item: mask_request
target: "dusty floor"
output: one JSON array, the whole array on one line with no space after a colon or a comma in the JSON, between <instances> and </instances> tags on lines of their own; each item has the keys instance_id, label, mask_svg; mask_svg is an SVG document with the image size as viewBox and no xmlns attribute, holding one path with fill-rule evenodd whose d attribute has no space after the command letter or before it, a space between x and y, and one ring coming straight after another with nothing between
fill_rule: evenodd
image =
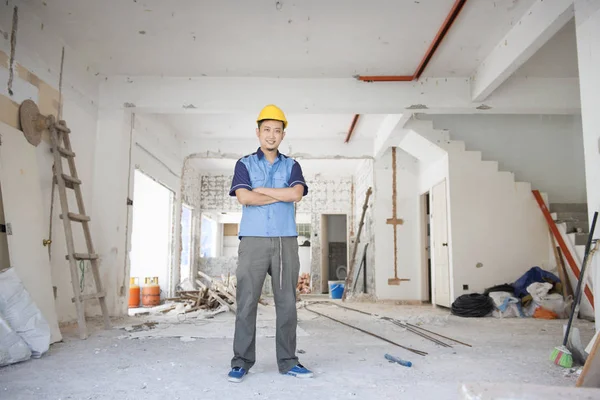
<instances>
[{"instance_id":1,"label":"dusty floor","mask_svg":"<svg viewBox=\"0 0 600 400\"><path fill-rule=\"evenodd\" d=\"M459 345L443 348L386 321L342 309L333 305L313 304L315 310L369 330L404 345L428 352L428 356L420 356L301 309L299 313L298 349L301 362L315 371L315 379L303 380L277 374L274 340L274 309L260 305L257 344L257 364L242 384L229 383L226 379L231 355L234 315L224 312L211 319L189 319L176 325L162 324L151 330L131 334L119 328L109 331L97 330L85 341L78 340L75 326L64 329L64 342L53 345L43 358L0 369L0 399L255 399L301 398L306 399L455 399L459 398L459 385L464 382L496 382L567 386L575 386L576 376L552 364L548 359L551 350L560 343L563 321L524 319L467 319L451 316L447 310L423 306L417 307L362 303L345 303L355 308L404 320L471 344L472 348ZM593 335L593 324L586 321L577 321L585 345ZM391 363L384 359L385 352L412 361L412 369ZM140 323L149 317L131 317L114 322L118 326ZM184 338L151 338L160 333L180 335Z\"/></svg>"}]
</instances>

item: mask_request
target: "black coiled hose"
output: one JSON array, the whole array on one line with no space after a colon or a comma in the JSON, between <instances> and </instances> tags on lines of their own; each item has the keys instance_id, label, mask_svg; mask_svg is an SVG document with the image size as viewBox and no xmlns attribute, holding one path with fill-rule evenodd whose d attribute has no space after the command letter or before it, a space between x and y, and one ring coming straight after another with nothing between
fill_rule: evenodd
<instances>
[{"instance_id":1,"label":"black coiled hose","mask_svg":"<svg viewBox=\"0 0 600 400\"><path fill-rule=\"evenodd\" d=\"M457 298L452 305L451 310L452 314L463 317L484 317L494 310L494 301L487 295L473 293L463 295Z\"/></svg>"}]
</instances>

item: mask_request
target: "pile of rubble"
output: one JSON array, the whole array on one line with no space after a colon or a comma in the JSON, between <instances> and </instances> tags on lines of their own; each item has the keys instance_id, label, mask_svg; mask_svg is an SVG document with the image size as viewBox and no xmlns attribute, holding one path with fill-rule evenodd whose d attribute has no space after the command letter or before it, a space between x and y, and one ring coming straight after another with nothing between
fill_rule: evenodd
<instances>
[{"instance_id":1,"label":"pile of rubble","mask_svg":"<svg viewBox=\"0 0 600 400\"><path fill-rule=\"evenodd\" d=\"M311 293L310 274L308 273L304 273L300 275L297 286L297 292L300 294L307 294Z\"/></svg>"}]
</instances>

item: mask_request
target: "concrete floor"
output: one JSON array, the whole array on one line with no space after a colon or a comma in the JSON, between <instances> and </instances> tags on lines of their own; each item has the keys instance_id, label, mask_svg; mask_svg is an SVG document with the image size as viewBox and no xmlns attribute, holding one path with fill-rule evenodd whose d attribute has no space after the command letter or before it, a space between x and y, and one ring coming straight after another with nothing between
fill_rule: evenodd
<instances>
[{"instance_id":1,"label":"concrete floor","mask_svg":"<svg viewBox=\"0 0 600 400\"><path fill-rule=\"evenodd\" d=\"M153 335L171 332L186 338L163 338L141 337L133 339L123 329L101 330L98 320L89 323L97 329L86 341L78 340L76 326L64 327L64 342L55 344L43 358L0 369L0 399L255 399L278 399L295 397L305 399L459 399L460 385L466 382L574 386L577 377L547 360L553 348L561 342L562 320L508 319L465 319L449 315L449 311L430 307L346 302L351 307L408 321L470 344L472 348L459 345L443 348L388 322L325 304L312 304L313 309L376 333L399 343L428 352L428 356L419 356L300 308L298 345L300 361L315 371L315 379L303 380L277 374L274 343L274 311L272 306L260 306L259 311L256 365L243 383L235 384L226 381L231 356L234 314L222 313L211 319L190 319L175 324L162 323L153 330L139 333ZM413 362L412 369L390 363L383 358L386 352ZM593 335L593 323L577 321L585 345ZM145 317L129 317L114 321L116 326L143 322Z\"/></svg>"}]
</instances>

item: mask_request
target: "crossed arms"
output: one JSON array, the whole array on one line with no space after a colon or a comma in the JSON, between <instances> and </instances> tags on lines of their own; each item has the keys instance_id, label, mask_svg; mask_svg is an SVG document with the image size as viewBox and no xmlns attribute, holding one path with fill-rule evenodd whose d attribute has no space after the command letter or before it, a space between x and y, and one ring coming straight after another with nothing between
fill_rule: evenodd
<instances>
[{"instance_id":1,"label":"crossed arms","mask_svg":"<svg viewBox=\"0 0 600 400\"><path fill-rule=\"evenodd\" d=\"M240 204L248 206L259 206L271 204L278 202L298 202L302 199L304 191L304 187L301 183L294 186L286 188L256 188L252 190L249 190L245 188L240 188L235 191L235 194Z\"/></svg>"}]
</instances>

